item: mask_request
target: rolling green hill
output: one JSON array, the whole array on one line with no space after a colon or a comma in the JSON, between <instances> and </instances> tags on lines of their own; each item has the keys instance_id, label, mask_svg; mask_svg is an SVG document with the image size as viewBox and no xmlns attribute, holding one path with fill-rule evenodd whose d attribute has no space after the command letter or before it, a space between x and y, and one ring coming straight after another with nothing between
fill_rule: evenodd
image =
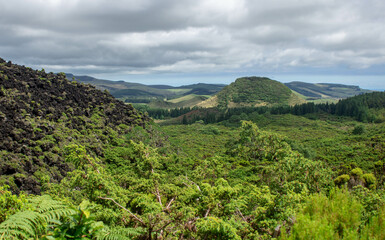
<instances>
[{"instance_id":1,"label":"rolling green hill","mask_svg":"<svg viewBox=\"0 0 385 240\"><path fill-rule=\"evenodd\" d=\"M217 106L223 108L232 107L255 106L289 105L303 103L304 101L297 96L287 87L283 84L277 81L262 77L245 77L239 78L236 81L225 87L213 98L208 100L204 103L199 105L203 107L213 107Z\"/></svg>"},{"instance_id":2,"label":"rolling green hill","mask_svg":"<svg viewBox=\"0 0 385 240\"><path fill-rule=\"evenodd\" d=\"M168 102L163 99L177 99L184 96L195 95L212 95L220 91L225 85L221 84L209 84L201 83L181 86L179 87L175 87L167 85L147 85L122 81L101 80L88 76L75 76L72 74L66 74L68 80L75 80L84 83L90 84L101 90L107 90L115 97L129 103L148 103L153 102L153 105L161 107L165 107L174 106L173 102ZM206 99L208 97L196 97L193 102L195 104ZM188 101L186 106L191 106L190 101Z\"/></svg>"},{"instance_id":3,"label":"rolling green hill","mask_svg":"<svg viewBox=\"0 0 385 240\"><path fill-rule=\"evenodd\" d=\"M172 96L176 94L172 91L169 91L174 87L164 88L159 88L148 86L143 84L126 82L124 81L118 81L104 80L98 79L88 76L76 76L66 73L67 79L74 80L84 83L93 85L97 88L101 90L107 90L114 96L118 98L126 96L132 96L133 91L128 91L125 95L123 90L138 90L146 95L150 97L159 96L167 97L168 96Z\"/></svg>"},{"instance_id":4,"label":"rolling green hill","mask_svg":"<svg viewBox=\"0 0 385 240\"><path fill-rule=\"evenodd\" d=\"M338 84L324 83L319 83L315 84L295 81L296 82L285 83L286 86L304 96L309 100L322 99L341 99L358 95L365 93L374 92L370 90L362 89L358 86Z\"/></svg>"},{"instance_id":5,"label":"rolling green hill","mask_svg":"<svg viewBox=\"0 0 385 240\"><path fill-rule=\"evenodd\" d=\"M316 101L317 103L321 101L336 102L341 99L373 91L362 89L357 86L338 84L320 83L316 84L301 82L293 82L282 84L279 82L267 78L255 77L251 77L239 78L229 86L222 84L210 84L200 83L175 87L167 85L147 85L122 81L101 80L88 76L75 76L71 74L66 74L67 78L92 85L101 90L108 90L115 97L128 103L142 103L149 104L153 107L165 108L198 106L205 107L225 106L230 107L259 106L267 106L283 104L287 104L291 105L304 103L304 101ZM188 101L184 101L184 96L190 96ZM207 97L216 95L217 95L207 100ZM191 95L196 97L191 101ZM176 105L174 99L178 99Z\"/></svg>"}]
</instances>

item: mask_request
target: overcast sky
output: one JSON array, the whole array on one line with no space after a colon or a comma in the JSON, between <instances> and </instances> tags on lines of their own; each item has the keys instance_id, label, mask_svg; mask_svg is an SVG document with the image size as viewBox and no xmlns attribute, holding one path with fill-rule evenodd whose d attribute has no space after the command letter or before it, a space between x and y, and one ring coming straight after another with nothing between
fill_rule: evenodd
<instances>
[{"instance_id":1,"label":"overcast sky","mask_svg":"<svg viewBox=\"0 0 385 240\"><path fill-rule=\"evenodd\" d=\"M229 83L242 76L265 76L284 82L297 80L311 82L334 82L358 85L365 88L385 90L385 0L204 0L0 0L0 57L19 64L55 72L68 72L80 75L89 75L100 78L135 82L179 85L196 82Z\"/></svg>"}]
</instances>

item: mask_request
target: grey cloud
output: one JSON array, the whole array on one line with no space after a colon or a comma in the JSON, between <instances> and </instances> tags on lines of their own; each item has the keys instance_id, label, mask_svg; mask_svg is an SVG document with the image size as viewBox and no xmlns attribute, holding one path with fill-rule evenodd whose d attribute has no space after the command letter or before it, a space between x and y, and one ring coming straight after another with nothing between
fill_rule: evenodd
<instances>
[{"instance_id":1,"label":"grey cloud","mask_svg":"<svg viewBox=\"0 0 385 240\"><path fill-rule=\"evenodd\" d=\"M5 58L33 66L49 66L53 69L65 69L97 74L117 72L155 72L234 71L242 72L252 69L268 71L305 71L311 67L338 70L339 65L345 68L369 68L374 65L385 65L384 55L385 51L385 3L380 0L321 0L307 1L285 0L228 0L224 1L210 0L144 0L140 1L128 0L109 1L103 0L44 1L0 0L0 30L2 34L0 41L0 55Z\"/></svg>"}]
</instances>

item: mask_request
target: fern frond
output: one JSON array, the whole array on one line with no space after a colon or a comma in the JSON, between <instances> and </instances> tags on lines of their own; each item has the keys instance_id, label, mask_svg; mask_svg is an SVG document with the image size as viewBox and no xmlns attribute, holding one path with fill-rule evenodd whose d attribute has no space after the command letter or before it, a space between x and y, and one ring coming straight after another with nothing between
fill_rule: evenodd
<instances>
[{"instance_id":1,"label":"fern frond","mask_svg":"<svg viewBox=\"0 0 385 240\"><path fill-rule=\"evenodd\" d=\"M57 220L63 217L75 214L76 212L77 211L71 208L59 201L55 200L53 200L50 196L46 195L45 195L37 197L30 201L36 207L36 211L40 213L44 218L47 222L51 222L54 223L56 219Z\"/></svg>"},{"instance_id":2,"label":"fern frond","mask_svg":"<svg viewBox=\"0 0 385 240\"><path fill-rule=\"evenodd\" d=\"M100 240L129 240L136 236L138 236L143 234L146 232L141 228L129 228L115 227L113 228L108 229L106 228L102 233L98 234L97 238L95 239Z\"/></svg>"},{"instance_id":3,"label":"fern frond","mask_svg":"<svg viewBox=\"0 0 385 240\"><path fill-rule=\"evenodd\" d=\"M3 236L4 239L25 239L34 238L42 234L45 230L45 220L43 216L39 213L31 211L22 211L24 212L19 212L9 217L7 220L0 224L0 236Z\"/></svg>"},{"instance_id":4,"label":"fern frond","mask_svg":"<svg viewBox=\"0 0 385 240\"><path fill-rule=\"evenodd\" d=\"M47 228L49 224L53 227L62 223L59 220L63 217L72 215L76 213L76 210L73 209L59 201L53 200L50 196L45 195L34 198L30 200L31 204L35 209L35 211L25 211L19 212L9 217L7 220L0 224L0 240L5 239L26 239L37 238L46 232Z\"/></svg>"}]
</instances>

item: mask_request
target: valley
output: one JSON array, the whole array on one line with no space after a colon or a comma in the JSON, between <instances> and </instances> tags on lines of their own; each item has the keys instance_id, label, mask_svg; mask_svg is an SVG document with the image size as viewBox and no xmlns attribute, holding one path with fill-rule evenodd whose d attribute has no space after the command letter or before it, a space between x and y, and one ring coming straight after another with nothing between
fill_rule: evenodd
<instances>
[{"instance_id":1,"label":"valley","mask_svg":"<svg viewBox=\"0 0 385 240\"><path fill-rule=\"evenodd\" d=\"M176 87L165 85L147 85L122 81L101 80L88 76L76 76L66 73L67 79L93 85L100 90L107 90L115 97L127 103L137 104L135 103L147 104L152 108L161 108L165 109L196 106L205 108L214 107L226 101L225 96L232 98L230 102L230 107L245 106L250 106L250 102L254 101L259 98L261 98L260 102L255 104L264 105L264 100L271 101L275 104L286 103L293 105L307 101L320 102L336 102L340 99L371 92L371 90L362 89L357 86L323 83L315 84L300 82L293 82L282 84L277 81L266 78L256 77L247 77L241 78L233 83L228 87L224 84L209 84L203 83L187 85ZM254 78L261 80L257 83L249 80ZM266 99L266 96L275 96L273 100ZM288 88L292 91L288 97ZM256 90L251 93L247 90ZM269 93L273 89L277 91ZM280 93L286 92L286 96ZM284 102L290 99L290 102ZM214 96L218 95L219 99ZM267 94L264 98L263 94Z\"/></svg>"}]
</instances>

